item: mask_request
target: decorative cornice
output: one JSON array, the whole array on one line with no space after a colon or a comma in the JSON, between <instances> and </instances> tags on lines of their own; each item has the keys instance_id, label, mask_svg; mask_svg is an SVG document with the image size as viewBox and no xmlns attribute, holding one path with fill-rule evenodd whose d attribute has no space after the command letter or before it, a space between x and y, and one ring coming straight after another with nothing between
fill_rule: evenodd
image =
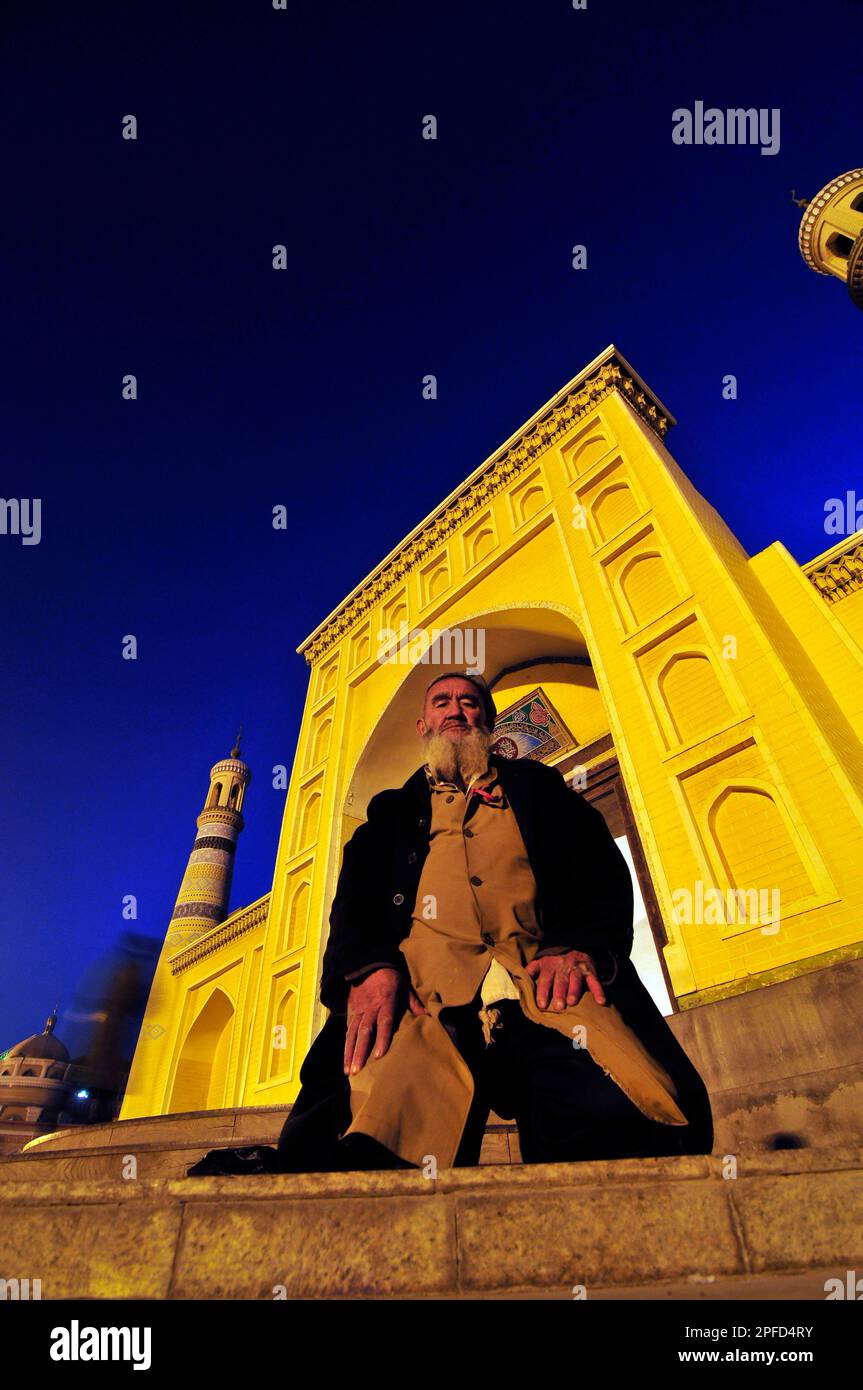
<instances>
[{"instance_id":1,"label":"decorative cornice","mask_svg":"<svg viewBox=\"0 0 863 1390\"><path fill-rule=\"evenodd\" d=\"M247 782L251 782L251 770L245 762L237 758L228 757L216 763L210 770L211 779L222 773L235 773Z\"/></svg>"},{"instance_id":2,"label":"decorative cornice","mask_svg":"<svg viewBox=\"0 0 863 1390\"><path fill-rule=\"evenodd\" d=\"M859 531L822 555L814 558L802 570L828 603L836 602L863 587L863 532Z\"/></svg>"},{"instance_id":3,"label":"decorative cornice","mask_svg":"<svg viewBox=\"0 0 863 1390\"><path fill-rule=\"evenodd\" d=\"M196 822L198 827L217 825L221 824L227 828L234 828L239 833L244 827L244 821L242 813L229 806L217 806L205 809L198 815Z\"/></svg>"},{"instance_id":4,"label":"decorative cornice","mask_svg":"<svg viewBox=\"0 0 863 1390\"><path fill-rule=\"evenodd\" d=\"M271 894L267 895L256 902L238 910L216 927L199 937L187 947L183 948L170 958L171 975L178 975L205 957L218 951L241 935L266 921L269 911Z\"/></svg>"},{"instance_id":5,"label":"decorative cornice","mask_svg":"<svg viewBox=\"0 0 863 1390\"><path fill-rule=\"evenodd\" d=\"M12 1072L0 1076L0 1088L4 1091L18 1089L36 1089L43 1090L47 1087L51 1088L68 1089L72 1079L70 1074L74 1073L78 1076L82 1071L81 1065L53 1061L51 1066L65 1066L64 1077L52 1077L42 1074L27 1076ZM3 1105L15 1103L5 1093L2 1097ZM21 1059L31 1065L37 1059Z\"/></svg>"},{"instance_id":6,"label":"decorative cornice","mask_svg":"<svg viewBox=\"0 0 863 1390\"><path fill-rule=\"evenodd\" d=\"M859 182L863 183L863 169L857 168L838 177L825 186L809 203L802 217L798 233L799 247L804 260L810 268L820 274L831 274L817 263L812 252L812 236L819 217L824 209L844 187L852 183Z\"/></svg>"},{"instance_id":7,"label":"decorative cornice","mask_svg":"<svg viewBox=\"0 0 863 1390\"><path fill-rule=\"evenodd\" d=\"M310 666L315 664L350 630L410 573L491 499L538 458L604 397L617 391L662 441L675 421L658 398L653 395L616 348L610 347L503 446L384 561L382 565L296 650L303 653Z\"/></svg>"}]
</instances>

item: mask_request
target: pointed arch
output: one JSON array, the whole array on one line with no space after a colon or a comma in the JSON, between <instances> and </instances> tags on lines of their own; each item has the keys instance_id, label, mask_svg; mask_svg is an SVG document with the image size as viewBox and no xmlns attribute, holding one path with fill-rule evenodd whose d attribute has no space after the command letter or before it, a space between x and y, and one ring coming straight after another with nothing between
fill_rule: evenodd
<instances>
[{"instance_id":1,"label":"pointed arch","mask_svg":"<svg viewBox=\"0 0 863 1390\"><path fill-rule=\"evenodd\" d=\"M187 1032L179 1057L167 1113L221 1108L225 1103L225 1085L234 1014L234 1005L221 988L215 987Z\"/></svg>"}]
</instances>

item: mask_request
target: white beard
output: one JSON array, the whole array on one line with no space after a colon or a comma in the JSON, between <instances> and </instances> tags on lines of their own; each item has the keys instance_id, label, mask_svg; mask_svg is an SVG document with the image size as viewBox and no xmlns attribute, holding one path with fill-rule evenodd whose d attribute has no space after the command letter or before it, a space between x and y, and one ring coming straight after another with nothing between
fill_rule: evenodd
<instances>
[{"instance_id":1,"label":"white beard","mask_svg":"<svg viewBox=\"0 0 863 1390\"><path fill-rule=\"evenodd\" d=\"M427 732L423 737L423 746L427 763L436 777L449 781L457 781L459 774L465 786L476 776L486 771L489 766L489 751L494 738L486 728L478 726L451 737L443 732Z\"/></svg>"}]
</instances>

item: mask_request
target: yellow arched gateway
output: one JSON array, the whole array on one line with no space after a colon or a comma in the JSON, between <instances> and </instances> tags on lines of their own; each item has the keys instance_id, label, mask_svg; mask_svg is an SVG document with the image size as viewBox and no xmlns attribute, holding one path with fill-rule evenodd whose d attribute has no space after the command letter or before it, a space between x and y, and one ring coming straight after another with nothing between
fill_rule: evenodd
<instances>
[{"instance_id":1,"label":"yellow arched gateway","mask_svg":"<svg viewBox=\"0 0 863 1390\"><path fill-rule=\"evenodd\" d=\"M238 755L214 767L193 855L158 967L121 1118L175 1110L286 1103L297 1097L299 1066L323 1020L317 994L329 910L344 846L375 791L402 783L421 761L413 723L433 667L479 666L494 689L501 751L554 763L599 807L627 852L637 883L637 967L710 1087L720 1142L758 1143L784 1130L862 1138L861 1081L851 1042L838 1023L860 983L863 897L863 531L850 536L801 567L779 540L751 557L678 466L664 444L674 418L613 345L568 383L408 535L300 645L309 666L309 688L269 895L228 916L226 890L248 770Z\"/></svg>"}]
</instances>

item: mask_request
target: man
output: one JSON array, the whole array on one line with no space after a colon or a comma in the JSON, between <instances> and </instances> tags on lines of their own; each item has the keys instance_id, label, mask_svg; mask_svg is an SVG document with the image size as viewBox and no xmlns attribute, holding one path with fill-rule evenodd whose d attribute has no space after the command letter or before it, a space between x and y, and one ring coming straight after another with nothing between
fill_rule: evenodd
<instances>
[{"instance_id":1,"label":"man","mask_svg":"<svg viewBox=\"0 0 863 1390\"><path fill-rule=\"evenodd\" d=\"M477 1163L489 1110L516 1120L524 1163L711 1151L711 1107L701 1079L648 995L631 964L633 895L629 870L600 813L567 787L559 771L528 759L507 760L490 753L497 710L482 676L452 671L430 682L416 726L426 761L401 788L380 792L369 802L368 817L348 842L332 907L320 997L331 1013L300 1069L301 1091L282 1130L277 1152L257 1150L195 1171L333 1171L363 1168L418 1167L433 1175L439 1167Z\"/></svg>"},{"instance_id":2,"label":"man","mask_svg":"<svg viewBox=\"0 0 863 1390\"><path fill-rule=\"evenodd\" d=\"M362 1167L476 1164L489 1108L517 1122L525 1162L649 1153L709 1152L713 1141L709 1102L703 1085L631 966L632 888L628 868L599 812L568 788L558 772L538 763L490 756L496 710L483 678L467 673L448 673L431 681L417 725L426 761L401 789L377 794L347 848L330 919L331 932L323 964L321 999L332 1013L300 1071L303 1089L279 1141L283 1164ZM339 1050L348 1090L334 1083L335 1055Z\"/></svg>"}]
</instances>

